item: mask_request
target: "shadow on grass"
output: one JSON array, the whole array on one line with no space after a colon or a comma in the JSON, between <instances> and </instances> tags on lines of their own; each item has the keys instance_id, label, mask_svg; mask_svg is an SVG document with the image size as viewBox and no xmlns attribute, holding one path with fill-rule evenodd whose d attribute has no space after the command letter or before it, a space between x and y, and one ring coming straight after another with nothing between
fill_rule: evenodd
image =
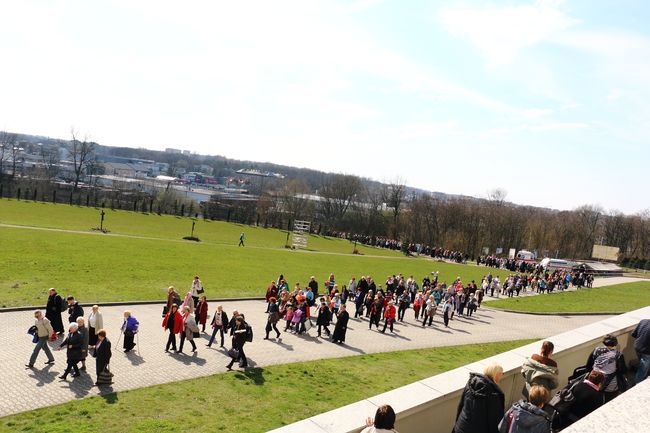
<instances>
[{"instance_id":1,"label":"shadow on grass","mask_svg":"<svg viewBox=\"0 0 650 433\"><path fill-rule=\"evenodd\" d=\"M100 397L108 404L115 404L117 403L119 399L118 395L115 391L114 393L113 387L109 385L107 386L106 387L105 385L100 387Z\"/></svg>"},{"instance_id":2,"label":"shadow on grass","mask_svg":"<svg viewBox=\"0 0 650 433\"><path fill-rule=\"evenodd\" d=\"M255 385L261 386L265 384L264 372L264 368L249 368L241 372L235 373L234 377L239 380L249 380Z\"/></svg>"}]
</instances>

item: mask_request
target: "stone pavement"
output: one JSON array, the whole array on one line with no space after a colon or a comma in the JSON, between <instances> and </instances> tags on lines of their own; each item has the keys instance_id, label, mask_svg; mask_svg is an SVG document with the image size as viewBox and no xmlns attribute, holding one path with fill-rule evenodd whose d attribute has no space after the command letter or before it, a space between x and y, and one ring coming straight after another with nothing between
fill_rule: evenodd
<instances>
[{"instance_id":1,"label":"stone pavement","mask_svg":"<svg viewBox=\"0 0 650 433\"><path fill-rule=\"evenodd\" d=\"M112 370L115 375L114 384L101 390L92 386L95 380L95 360L89 357L87 373L63 383L57 377L65 369L65 351L53 352L57 363L45 367L46 356L40 353L33 370L24 367L33 349L32 337L25 333L33 323L32 311L0 313L1 345L0 364L4 366L0 375L3 390L0 394L0 417L95 395L200 377L224 372L228 360L225 349L206 347L208 335L197 338L198 353L192 354L187 344L184 355L163 353L167 337L161 326L162 301L160 305L135 305L127 307L141 323L137 344L140 352L124 354L117 343L124 307L102 307L105 327L113 344ZM281 341L263 341L266 320L265 303L261 301L230 301L221 303L230 317L234 309L244 313L255 332L254 342L246 344L245 349L251 367L346 356L368 353L529 338L543 338L603 319L603 316L530 316L482 308L471 318L454 318L448 329L444 328L440 315L435 316L433 328L423 328L413 320L413 310L407 310L406 322L396 324L396 334L381 334L375 330L369 331L367 320L350 319L346 345L334 345L324 338L315 338L316 331L313 327L307 335L299 336L283 333ZM213 301L209 306L211 316L217 305ZM230 347L228 338L225 346Z\"/></svg>"}]
</instances>

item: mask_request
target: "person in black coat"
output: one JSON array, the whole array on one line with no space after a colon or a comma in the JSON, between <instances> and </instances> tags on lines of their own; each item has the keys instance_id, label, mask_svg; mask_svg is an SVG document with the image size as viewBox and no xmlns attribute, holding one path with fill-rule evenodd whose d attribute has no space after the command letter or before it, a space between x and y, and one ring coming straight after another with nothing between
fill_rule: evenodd
<instances>
[{"instance_id":1,"label":"person in black coat","mask_svg":"<svg viewBox=\"0 0 650 433\"><path fill-rule=\"evenodd\" d=\"M349 320L349 314L346 310L346 307L343 303L340 308L339 312L337 316L337 320L333 334L332 338L332 342L339 344L342 344L345 340L346 333L347 329L347 325Z\"/></svg>"},{"instance_id":2,"label":"person in black coat","mask_svg":"<svg viewBox=\"0 0 650 433\"><path fill-rule=\"evenodd\" d=\"M78 303L73 296L68 296L67 299L68 306L69 322L71 323L76 322L77 318L84 316L84 312L82 307Z\"/></svg>"},{"instance_id":3,"label":"person in black coat","mask_svg":"<svg viewBox=\"0 0 650 433\"><path fill-rule=\"evenodd\" d=\"M63 334L64 328L62 321L61 312L64 311L64 301L54 288L50 288L48 292L49 295L46 307L46 317L50 322L54 331L58 334Z\"/></svg>"},{"instance_id":4,"label":"person in black coat","mask_svg":"<svg viewBox=\"0 0 650 433\"><path fill-rule=\"evenodd\" d=\"M223 310L221 305L219 305L213 317L211 324L213 331L210 340L206 346L210 348L215 339L217 332L219 332L221 340L220 347L224 347L224 330L226 333L229 326L229 320L227 314Z\"/></svg>"},{"instance_id":5,"label":"person in black coat","mask_svg":"<svg viewBox=\"0 0 650 433\"><path fill-rule=\"evenodd\" d=\"M98 379L95 385L99 385L99 374L109 365L112 354L111 349L111 344L110 340L106 338L106 331L102 329L97 332L98 341L95 347L96 367L96 371Z\"/></svg>"},{"instance_id":6,"label":"person in black coat","mask_svg":"<svg viewBox=\"0 0 650 433\"><path fill-rule=\"evenodd\" d=\"M68 374L73 370L72 378L76 377L80 375L78 366L77 365L83 358L82 348L83 344L83 336L78 331L78 324L75 322L69 324L69 333L57 350L61 350L65 345L67 348L67 367L63 374L59 379L66 380Z\"/></svg>"},{"instance_id":7,"label":"person in black coat","mask_svg":"<svg viewBox=\"0 0 650 433\"><path fill-rule=\"evenodd\" d=\"M237 357L232 357L231 362L227 365L227 369L231 370L233 365L235 361L239 361L240 367L244 368L248 367L246 356L243 349L246 342L246 324L242 316L238 316L234 319L235 321L235 325L232 329L232 348L238 351Z\"/></svg>"},{"instance_id":8,"label":"person in black coat","mask_svg":"<svg viewBox=\"0 0 650 433\"><path fill-rule=\"evenodd\" d=\"M458 407L456 421L452 433L498 433L498 425L504 415L505 397L498 384L502 377L503 373L502 367L494 363L487 366L484 370L484 374L470 373L470 378L464 390Z\"/></svg>"},{"instance_id":9,"label":"person in black coat","mask_svg":"<svg viewBox=\"0 0 650 433\"><path fill-rule=\"evenodd\" d=\"M318 310L318 314L316 323L318 328L317 329L317 336L320 337L321 335L321 330L323 327L325 331L328 336L332 335L329 329L329 325L331 320L331 313L328 307L323 299Z\"/></svg>"},{"instance_id":10,"label":"person in black coat","mask_svg":"<svg viewBox=\"0 0 650 433\"><path fill-rule=\"evenodd\" d=\"M564 428L594 411L602 405L604 401L601 390L605 377L600 371L592 370L584 381L578 384L573 388L572 392L575 399L570 408L569 413L565 416L565 420L561 427Z\"/></svg>"}]
</instances>

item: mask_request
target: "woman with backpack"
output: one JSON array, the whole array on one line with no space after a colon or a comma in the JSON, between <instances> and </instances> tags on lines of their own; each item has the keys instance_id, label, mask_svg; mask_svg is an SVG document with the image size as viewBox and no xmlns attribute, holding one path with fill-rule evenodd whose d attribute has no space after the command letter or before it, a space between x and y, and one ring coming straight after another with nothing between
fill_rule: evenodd
<instances>
[{"instance_id":1,"label":"woman with backpack","mask_svg":"<svg viewBox=\"0 0 650 433\"><path fill-rule=\"evenodd\" d=\"M521 371L526 383L522 391L523 396L528 398L531 387L535 385L540 385L545 387L549 392L558 387L559 383L558 378L558 368L557 364L551 357L553 353L554 347L553 343L549 341L544 341L542 345L540 354L534 354L525 360Z\"/></svg>"},{"instance_id":2,"label":"woman with backpack","mask_svg":"<svg viewBox=\"0 0 650 433\"><path fill-rule=\"evenodd\" d=\"M521 400L513 404L511 408L507 411L499 425L499 433L551 433L551 417L543 408L549 400L550 393L546 388L537 385L532 387L529 393L529 401Z\"/></svg>"},{"instance_id":3,"label":"woman with backpack","mask_svg":"<svg viewBox=\"0 0 650 433\"><path fill-rule=\"evenodd\" d=\"M610 401L621 393L627 390L627 383L625 375L627 371L624 356L621 352L617 350L618 341L616 337L610 334L606 334L603 339L603 346L597 347L590 355L585 366L588 372L594 370L603 373L604 377L602 388L605 403Z\"/></svg>"}]
</instances>

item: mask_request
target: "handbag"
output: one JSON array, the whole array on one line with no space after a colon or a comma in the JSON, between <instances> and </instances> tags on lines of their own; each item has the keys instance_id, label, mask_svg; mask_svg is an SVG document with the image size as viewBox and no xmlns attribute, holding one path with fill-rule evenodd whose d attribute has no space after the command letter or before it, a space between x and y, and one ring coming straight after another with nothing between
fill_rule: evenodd
<instances>
[{"instance_id":1,"label":"handbag","mask_svg":"<svg viewBox=\"0 0 650 433\"><path fill-rule=\"evenodd\" d=\"M197 289L197 293L199 294L203 294L204 293L204 289L202 285Z\"/></svg>"},{"instance_id":2,"label":"handbag","mask_svg":"<svg viewBox=\"0 0 650 433\"><path fill-rule=\"evenodd\" d=\"M228 355L230 358L235 359L239 358L239 350L238 350L235 348L230 348L232 349L228 350Z\"/></svg>"},{"instance_id":3,"label":"handbag","mask_svg":"<svg viewBox=\"0 0 650 433\"><path fill-rule=\"evenodd\" d=\"M164 306L162 312L162 317L165 317L167 315L168 311L168 307L166 306Z\"/></svg>"},{"instance_id":4,"label":"handbag","mask_svg":"<svg viewBox=\"0 0 650 433\"><path fill-rule=\"evenodd\" d=\"M98 374L97 383L100 384L112 384L112 378L114 377L113 373L109 371L109 367L108 365Z\"/></svg>"},{"instance_id":5,"label":"handbag","mask_svg":"<svg viewBox=\"0 0 650 433\"><path fill-rule=\"evenodd\" d=\"M200 338L200 332L195 332L197 331L193 332L193 338Z\"/></svg>"}]
</instances>

